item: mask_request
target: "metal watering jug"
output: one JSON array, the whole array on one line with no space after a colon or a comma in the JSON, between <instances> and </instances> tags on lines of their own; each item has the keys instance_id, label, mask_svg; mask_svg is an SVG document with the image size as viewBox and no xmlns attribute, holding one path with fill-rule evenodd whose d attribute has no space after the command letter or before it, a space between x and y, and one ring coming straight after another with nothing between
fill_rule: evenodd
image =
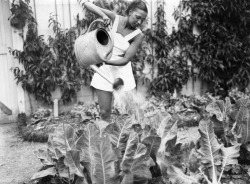
<instances>
[{"instance_id":1,"label":"metal watering jug","mask_svg":"<svg viewBox=\"0 0 250 184\"><path fill-rule=\"evenodd\" d=\"M86 33L78 37L75 41L74 50L75 48L75 54L77 59L82 67L86 67L107 61L111 58L114 44L113 39L109 34L104 28L99 28L95 30L91 31L90 31L92 26L97 22L104 22L102 21L103 20L97 19L91 23ZM110 32L112 32L111 29Z\"/></svg>"},{"instance_id":2,"label":"metal watering jug","mask_svg":"<svg viewBox=\"0 0 250 184\"><path fill-rule=\"evenodd\" d=\"M111 58L114 44L113 37L113 32L109 25L110 33L112 34L110 34L103 28L99 28L95 30L91 31L90 30L94 23L99 22L103 22L103 20L97 19L91 23L87 31L88 32L83 35L79 36L75 41L74 50L76 57L76 58L82 67L90 67L105 79L112 84L114 89L119 88L123 85L123 80L119 78L114 80L105 75L96 65L97 64L102 63L109 60Z\"/></svg>"}]
</instances>

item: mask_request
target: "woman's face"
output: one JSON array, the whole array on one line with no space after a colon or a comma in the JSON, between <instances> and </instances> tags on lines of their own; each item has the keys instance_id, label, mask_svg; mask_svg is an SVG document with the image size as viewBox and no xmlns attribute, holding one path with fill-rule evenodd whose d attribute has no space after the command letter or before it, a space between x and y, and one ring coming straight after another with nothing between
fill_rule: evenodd
<instances>
[{"instance_id":1,"label":"woman's face","mask_svg":"<svg viewBox=\"0 0 250 184\"><path fill-rule=\"evenodd\" d=\"M128 18L129 24L132 26L130 27L136 28L140 26L141 26L141 25L146 18L147 16L147 12L144 11L140 9L136 8L135 10L130 10L129 15L129 20Z\"/></svg>"}]
</instances>

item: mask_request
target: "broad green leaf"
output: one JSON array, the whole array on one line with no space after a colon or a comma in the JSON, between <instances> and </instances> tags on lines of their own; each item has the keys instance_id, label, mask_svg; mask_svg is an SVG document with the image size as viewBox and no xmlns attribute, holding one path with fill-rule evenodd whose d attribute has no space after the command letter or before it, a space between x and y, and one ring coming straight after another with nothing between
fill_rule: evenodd
<instances>
[{"instance_id":1,"label":"broad green leaf","mask_svg":"<svg viewBox=\"0 0 250 184\"><path fill-rule=\"evenodd\" d=\"M133 184L134 182L134 178L132 173L131 172L130 170L128 173L127 171L123 178L121 184Z\"/></svg>"},{"instance_id":2,"label":"broad green leaf","mask_svg":"<svg viewBox=\"0 0 250 184\"><path fill-rule=\"evenodd\" d=\"M108 137L103 137L95 144L96 148L94 152L94 158L95 164L94 175L96 183L97 184L117 184L117 175L115 172L115 163L117 160L117 158L112 148L112 146L109 137L107 136Z\"/></svg>"},{"instance_id":3,"label":"broad green leaf","mask_svg":"<svg viewBox=\"0 0 250 184\"><path fill-rule=\"evenodd\" d=\"M241 127L242 127L242 131L241 142L243 144L247 144L250 140L250 121L249 110L248 112L248 116L246 121L242 122Z\"/></svg>"},{"instance_id":4,"label":"broad green leaf","mask_svg":"<svg viewBox=\"0 0 250 184\"><path fill-rule=\"evenodd\" d=\"M230 147L222 147L221 149L223 158L222 156L222 166L224 167L231 164L233 165L238 164L238 160L237 159L240 155L239 150L240 152L240 144L235 145Z\"/></svg>"},{"instance_id":5,"label":"broad green leaf","mask_svg":"<svg viewBox=\"0 0 250 184\"><path fill-rule=\"evenodd\" d=\"M147 149L145 145L139 144L136 153L135 158L136 158L133 163L131 168L131 172L133 173L134 178L134 182L142 183L153 178L152 177L150 170L148 169L155 164L154 163L152 159L148 154L142 155L142 154L139 156L140 153L144 152L143 150Z\"/></svg>"},{"instance_id":6,"label":"broad green leaf","mask_svg":"<svg viewBox=\"0 0 250 184\"><path fill-rule=\"evenodd\" d=\"M127 142L127 146L125 150L121 164L121 167L122 171L126 173L130 171L133 163L135 154L137 149L138 141L139 143L139 138L137 134L136 133L132 133L129 138Z\"/></svg>"},{"instance_id":7,"label":"broad green leaf","mask_svg":"<svg viewBox=\"0 0 250 184\"><path fill-rule=\"evenodd\" d=\"M230 114L232 110L232 106L231 101L229 97L226 97L225 99L225 103L224 112L227 114L225 115L229 115Z\"/></svg>"},{"instance_id":8,"label":"broad green leaf","mask_svg":"<svg viewBox=\"0 0 250 184\"><path fill-rule=\"evenodd\" d=\"M159 137L163 137L164 131L165 131L165 127L169 124L171 119L171 115L169 114L166 115L168 116L165 116L163 120L161 122L157 130L157 133Z\"/></svg>"},{"instance_id":9,"label":"broad green leaf","mask_svg":"<svg viewBox=\"0 0 250 184\"><path fill-rule=\"evenodd\" d=\"M50 167L46 169L38 172L31 177L31 181L38 179L43 178L47 176L55 176L56 174L56 172L55 167Z\"/></svg>"},{"instance_id":10,"label":"broad green leaf","mask_svg":"<svg viewBox=\"0 0 250 184\"><path fill-rule=\"evenodd\" d=\"M84 177L83 172L83 168L80 164L80 151L78 150L71 150L67 151L64 161L64 164L69 167L69 169L70 175L74 175L74 174L80 177Z\"/></svg>"},{"instance_id":11,"label":"broad green leaf","mask_svg":"<svg viewBox=\"0 0 250 184\"><path fill-rule=\"evenodd\" d=\"M129 119L127 120L123 120L119 122L115 122L106 127L107 128L103 131L106 131L109 135L111 142L115 148L120 148L121 151L125 151L126 147L126 143L129 137L129 134L134 131L133 130L132 128L133 122Z\"/></svg>"},{"instance_id":12,"label":"broad green leaf","mask_svg":"<svg viewBox=\"0 0 250 184\"><path fill-rule=\"evenodd\" d=\"M247 121L247 120L249 116L249 111L246 107L242 106L241 106L236 116L236 120L238 125L240 125L246 121Z\"/></svg>"},{"instance_id":13,"label":"broad green leaf","mask_svg":"<svg viewBox=\"0 0 250 184\"><path fill-rule=\"evenodd\" d=\"M217 181L217 177L215 167L218 164L220 164L220 156L219 152L222 147L223 146L219 144L214 133L214 131L212 123L210 120L202 120L199 125L199 131L201 135L200 144L201 148L198 150L201 155L202 155L201 160L202 164L204 164L208 166L208 167L212 167L212 180L213 182Z\"/></svg>"},{"instance_id":14,"label":"broad green leaf","mask_svg":"<svg viewBox=\"0 0 250 184\"><path fill-rule=\"evenodd\" d=\"M239 99L236 101L236 104L240 107L244 107L249 108L250 106L249 107L250 103L250 99L247 97L248 98L243 97Z\"/></svg>"},{"instance_id":15,"label":"broad green leaf","mask_svg":"<svg viewBox=\"0 0 250 184\"><path fill-rule=\"evenodd\" d=\"M35 152L36 155L44 165L52 166L55 165L55 164L52 159L53 158L49 155L48 151L39 149L36 151Z\"/></svg>"},{"instance_id":16,"label":"broad green leaf","mask_svg":"<svg viewBox=\"0 0 250 184\"><path fill-rule=\"evenodd\" d=\"M162 135L161 139L161 143L156 156L156 161L160 168L163 175L163 179L166 180L167 174L167 167L172 164L169 157L171 156L171 148L175 147L175 146L177 139L177 122L179 121L176 121L172 126L170 125L166 126Z\"/></svg>"},{"instance_id":17,"label":"broad green leaf","mask_svg":"<svg viewBox=\"0 0 250 184\"><path fill-rule=\"evenodd\" d=\"M158 152L157 154L156 161L160 168L163 180L166 182L168 181L168 177L167 172L168 166L170 166L171 165L169 161L169 157L168 153L164 152Z\"/></svg>"},{"instance_id":18,"label":"broad green leaf","mask_svg":"<svg viewBox=\"0 0 250 184\"><path fill-rule=\"evenodd\" d=\"M76 149L82 151L81 157L81 161L86 169L88 174L92 181L93 183L95 178L94 176L93 176L95 168L96 162L95 164L95 159L94 154L97 148L96 147L97 142L99 142L100 138L100 133L98 129L93 124L89 123L83 131L82 135L79 138L76 142Z\"/></svg>"},{"instance_id":19,"label":"broad green leaf","mask_svg":"<svg viewBox=\"0 0 250 184\"><path fill-rule=\"evenodd\" d=\"M144 144L138 143L135 154L134 159L140 158L141 156L146 155L147 152L148 154L147 149L147 148Z\"/></svg>"},{"instance_id":20,"label":"broad green leaf","mask_svg":"<svg viewBox=\"0 0 250 184\"><path fill-rule=\"evenodd\" d=\"M155 109L154 111L145 113L144 116L144 118L145 116L147 121L148 119L148 123L147 123L143 126L144 128L146 124L147 124L153 128L156 129L158 129L160 125L163 120L163 117L161 111L157 109L157 110Z\"/></svg>"},{"instance_id":21,"label":"broad green leaf","mask_svg":"<svg viewBox=\"0 0 250 184\"><path fill-rule=\"evenodd\" d=\"M160 146L158 152L164 153L166 151L167 145L166 145L168 141L172 140L177 138L177 122L179 121L177 121L172 125L170 125L166 126L162 135L161 140Z\"/></svg>"},{"instance_id":22,"label":"broad green leaf","mask_svg":"<svg viewBox=\"0 0 250 184\"><path fill-rule=\"evenodd\" d=\"M100 131L100 137L101 137L103 132L108 125L110 125L110 123L106 121L101 120L97 120L96 122L95 120L95 123L98 127Z\"/></svg>"},{"instance_id":23,"label":"broad green leaf","mask_svg":"<svg viewBox=\"0 0 250 184\"><path fill-rule=\"evenodd\" d=\"M232 145L236 145L239 144L242 136L242 127L244 126L239 126L236 121L233 125L232 130L231 128L231 133L232 133L234 137L231 137L230 142Z\"/></svg>"},{"instance_id":24,"label":"broad green leaf","mask_svg":"<svg viewBox=\"0 0 250 184\"><path fill-rule=\"evenodd\" d=\"M220 176L218 180L218 184L220 182L225 166L230 165L234 165L238 164L238 159L237 159L240 155L240 144L236 144L236 145L230 147L224 148L226 147L222 147L221 152L222 150L222 172L221 170Z\"/></svg>"},{"instance_id":25,"label":"broad green leaf","mask_svg":"<svg viewBox=\"0 0 250 184\"><path fill-rule=\"evenodd\" d=\"M177 184L181 183L186 184L198 184L199 182L199 177L195 176L191 176L184 174L182 170L172 165L170 165L167 170L168 178L169 176L169 182L170 180L172 184Z\"/></svg>"},{"instance_id":26,"label":"broad green leaf","mask_svg":"<svg viewBox=\"0 0 250 184\"><path fill-rule=\"evenodd\" d=\"M161 138L158 136L151 135L147 137L145 137L142 141L142 143L146 145L149 153L152 158L155 158L161 143Z\"/></svg>"},{"instance_id":27,"label":"broad green leaf","mask_svg":"<svg viewBox=\"0 0 250 184\"><path fill-rule=\"evenodd\" d=\"M80 178L77 178L75 184L90 184L85 180L87 179L82 178L78 177Z\"/></svg>"},{"instance_id":28,"label":"broad green leaf","mask_svg":"<svg viewBox=\"0 0 250 184\"><path fill-rule=\"evenodd\" d=\"M63 156L62 152L61 154L59 154L55 152L59 150L56 148L57 149L53 149L47 148L48 155L52 158L57 160L61 157L63 157Z\"/></svg>"},{"instance_id":29,"label":"broad green leaf","mask_svg":"<svg viewBox=\"0 0 250 184\"><path fill-rule=\"evenodd\" d=\"M198 172L197 171L200 166L199 158L199 154L196 149L197 148L192 148L189 152L189 154L187 162L189 166L189 169L190 171L196 173L194 172Z\"/></svg>"},{"instance_id":30,"label":"broad green leaf","mask_svg":"<svg viewBox=\"0 0 250 184\"><path fill-rule=\"evenodd\" d=\"M210 113L211 116L215 115L216 117L219 121L223 121L224 115L223 113L224 109L224 101L222 100L218 100L215 102L213 102L208 105L207 104L206 111Z\"/></svg>"},{"instance_id":31,"label":"broad green leaf","mask_svg":"<svg viewBox=\"0 0 250 184\"><path fill-rule=\"evenodd\" d=\"M60 177L65 178L73 178L68 174L70 174L69 171L69 167L65 165L64 161L64 157L60 157L62 158L59 158L56 164L56 167L58 171Z\"/></svg>"},{"instance_id":32,"label":"broad green leaf","mask_svg":"<svg viewBox=\"0 0 250 184\"><path fill-rule=\"evenodd\" d=\"M55 150L55 154L57 159L64 157L63 153L57 148L53 149Z\"/></svg>"},{"instance_id":33,"label":"broad green leaf","mask_svg":"<svg viewBox=\"0 0 250 184\"><path fill-rule=\"evenodd\" d=\"M73 149L75 149L75 145L76 135L73 127L69 125L65 124L65 126L61 125L56 128L52 135L51 142L51 143L55 149L56 147L64 156L66 153L66 151Z\"/></svg>"},{"instance_id":34,"label":"broad green leaf","mask_svg":"<svg viewBox=\"0 0 250 184\"><path fill-rule=\"evenodd\" d=\"M236 124L235 122L233 129L232 127L232 131L235 136L235 140L239 142L239 143L246 144L250 141L250 114L248 108L244 106L241 106L236 116Z\"/></svg>"},{"instance_id":35,"label":"broad green leaf","mask_svg":"<svg viewBox=\"0 0 250 184\"><path fill-rule=\"evenodd\" d=\"M202 155L202 163L205 164L214 165L219 159L219 152L222 147L223 146L219 144L214 133L212 122L208 120L203 120L200 122L199 129L200 130L198 130L201 135L200 143L201 149L200 147L199 151Z\"/></svg>"},{"instance_id":36,"label":"broad green leaf","mask_svg":"<svg viewBox=\"0 0 250 184\"><path fill-rule=\"evenodd\" d=\"M197 172L199 167L199 165L197 157L195 154L194 143L190 144L186 144L176 143L177 140L176 137L173 139L168 141L167 143L168 147L167 146L166 152L158 152L157 155L156 159L159 166L160 167L163 180L166 182L168 181L168 174L169 166L176 166L180 167L184 164L185 165L189 165L189 169L193 172Z\"/></svg>"},{"instance_id":37,"label":"broad green leaf","mask_svg":"<svg viewBox=\"0 0 250 184\"><path fill-rule=\"evenodd\" d=\"M137 182L144 182L144 181L152 178L151 173L148 168L154 165L153 161L150 157L146 146L140 143L138 143L139 139L137 134L135 133L134 133L130 135L125 152L123 158L121 165L121 169L122 171L125 175L123 179L123 183L127 183L124 181L128 180L132 183ZM131 181L132 176L131 178L131 172L133 176L133 181ZM128 174L130 176L125 176Z\"/></svg>"}]
</instances>

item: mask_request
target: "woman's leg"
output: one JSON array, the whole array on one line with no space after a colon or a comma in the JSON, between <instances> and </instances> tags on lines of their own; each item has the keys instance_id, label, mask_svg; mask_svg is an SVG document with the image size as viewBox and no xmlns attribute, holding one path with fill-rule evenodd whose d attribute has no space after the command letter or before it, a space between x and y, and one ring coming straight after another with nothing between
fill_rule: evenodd
<instances>
[{"instance_id":1,"label":"woman's leg","mask_svg":"<svg viewBox=\"0 0 250 184\"><path fill-rule=\"evenodd\" d=\"M109 122L110 122L111 111L112 107L112 102L113 94L112 92L100 90L96 89L97 94L98 98L99 108L100 106L100 115L101 119L106 121Z\"/></svg>"}]
</instances>

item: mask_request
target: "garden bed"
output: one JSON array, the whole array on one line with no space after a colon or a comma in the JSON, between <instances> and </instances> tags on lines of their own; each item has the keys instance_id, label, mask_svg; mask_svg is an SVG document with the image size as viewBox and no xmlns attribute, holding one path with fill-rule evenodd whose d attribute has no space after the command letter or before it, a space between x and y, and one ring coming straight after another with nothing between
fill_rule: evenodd
<instances>
[{"instance_id":1,"label":"garden bed","mask_svg":"<svg viewBox=\"0 0 250 184\"><path fill-rule=\"evenodd\" d=\"M246 96L231 96L222 100L209 95L199 96L163 99L152 97L140 104L131 99L124 102L122 111L117 105L113 110L111 123L101 121L98 116L98 104L86 105L82 103L76 105L71 112L62 115L55 121L51 116L51 111L40 110L34 114L20 130L32 133L33 137L25 140L34 140L35 134L43 135L45 139L36 139L46 141L48 146L47 150L38 150L37 155L45 166L31 179L43 183L66 183L70 180L73 184L81 182L91 183L96 180L111 183L173 183L198 183L207 183L211 182L218 183L250 183L248 160L249 156L248 145L248 124L250 99ZM91 172L98 172L98 175L92 175Z\"/></svg>"}]
</instances>

